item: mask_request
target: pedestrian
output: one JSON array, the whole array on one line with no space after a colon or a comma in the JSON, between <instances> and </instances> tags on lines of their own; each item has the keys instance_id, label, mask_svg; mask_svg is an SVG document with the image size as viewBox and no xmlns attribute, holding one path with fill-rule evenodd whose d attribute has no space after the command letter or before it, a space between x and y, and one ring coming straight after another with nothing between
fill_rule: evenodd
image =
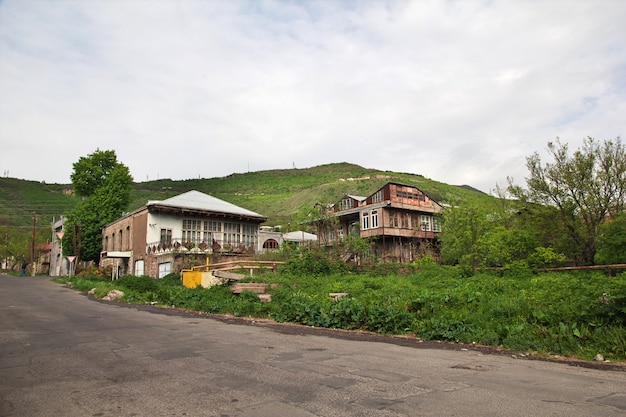
<instances>
[{"instance_id":1,"label":"pedestrian","mask_svg":"<svg viewBox=\"0 0 626 417\"><path fill-rule=\"evenodd\" d=\"M27 264L25 263L23 263L21 268L20 275L21 277L26 276L26 270Z\"/></svg>"}]
</instances>

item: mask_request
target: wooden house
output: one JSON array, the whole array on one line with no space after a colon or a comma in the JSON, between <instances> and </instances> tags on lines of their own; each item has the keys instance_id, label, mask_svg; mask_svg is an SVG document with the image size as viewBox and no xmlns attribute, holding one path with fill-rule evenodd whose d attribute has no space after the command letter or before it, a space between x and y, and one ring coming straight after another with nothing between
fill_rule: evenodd
<instances>
[{"instance_id":1,"label":"wooden house","mask_svg":"<svg viewBox=\"0 0 626 417\"><path fill-rule=\"evenodd\" d=\"M330 242L341 239L350 234L369 239L373 242L373 250L378 257L386 261L409 262L428 254L438 258L438 249L436 243L436 236L441 230L439 217L442 208L440 204L416 187L404 184L389 182L368 197L345 195L334 207L330 217L336 218L334 226L324 228Z\"/></svg>"}]
</instances>

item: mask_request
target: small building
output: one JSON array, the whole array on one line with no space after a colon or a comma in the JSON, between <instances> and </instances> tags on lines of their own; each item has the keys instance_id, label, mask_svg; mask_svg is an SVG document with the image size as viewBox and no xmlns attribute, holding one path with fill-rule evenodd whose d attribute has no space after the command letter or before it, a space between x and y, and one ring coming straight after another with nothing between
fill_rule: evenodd
<instances>
[{"instance_id":1,"label":"small building","mask_svg":"<svg viewBox=\"0 0 626 417\"><path fill-rule=\"evenodd\" d=\"M103 227L102 232L103 239L100 266L112 268L114 277L126 274L145 275L155 278L160 278L172 272L179 272L187 261L197 264L202 263L209 254L241 254L257 252L259 247L259 225L266 220L264 216L198 191L193 190L162 201L150 201L144 206Z\"/></svg>"},{"instance_id":2,"label":"small building","mask_svg":"<svg viewBox=\"0 0 626 417\"><path fill-rule=\"evenodd\" d=\"M301 246L308 245L313 243L317 243L318 239L316 235L303 231L293 231L285 234L283 236L284 241L293 243Z\"/></svg>"},{"instance_id":3,"label":"small building","mask_svg":"<svg viewBox=\"0 0 626 417\"><path fill-rule=\"evenodd\" d=\"M439 218L442 209L441 205L415 186L389 182L368 197L346 195L334 205L326 221L318 227L318 235L324 234L326 242L342 241L350 233L373 241L373 249L376 256L385 261L409 262L428 254L437 258L439 253L435 237L441 230Z\"/></svg>"},{"instance_id":4,"label":"small building","mask_svg":"<svg viewBox=\"0 0 626 417\"><path fill-rule=\"evenodd\" d=\"M259 252L265 253L273 251L278 250L284 241L283 237L283 233L279 232L280 227L265 226L261 226L259 232Z\"/></svg>"}]
</instances>

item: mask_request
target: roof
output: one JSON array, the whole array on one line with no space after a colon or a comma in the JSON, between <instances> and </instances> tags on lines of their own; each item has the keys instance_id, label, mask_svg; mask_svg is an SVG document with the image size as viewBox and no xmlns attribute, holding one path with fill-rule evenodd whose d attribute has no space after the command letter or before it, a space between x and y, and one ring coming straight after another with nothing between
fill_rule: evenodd
<instances>
[{"instance_id":1,"label":"roof","mask_svg":"<svg viewBox=\"0 0 626 417\"><path fill-rule=\"evenodd\" d=\"M301 242L310 241L317 241L317 236L313 234L302 231L294 231L292 232L286 233L283 235L283 239L289 241Z\"/></svg>"},{"instance_id":2,"label":"roof","mask_svg":"<svg viewBox=\"0 0 626 417\"><path fill-rule=\"evenodd\" d=\"M359 196L347 194L345 196L349 197L355 200L360 202L365 200L368 198L363 196Z\"/></svg>"},{"instance_id":3,"label":"roof","mask_svg":"<svg viewBox=\"0 0 626 417\"><path fill-rule=\"evenodd\" d=\"M149 201L146 205L147 208L165 209L169 208L174 209L194 211L198 211L239 216L264 221L266 217L254 212L201 192L192 190L185 193L160 201Z\"/></svg>"},{"instance_id":4,"label":"roof","mask_svg":"<svg viewBox=\"0 0 626 417\"><path fill-rule=\"evenodd\" d=\"M404 187L409 187L414 188L418 190L423 194L429 198L432 202L440 206L442 205L434 198L426 192L421 189L415 185L408 184L404 183L395 182L391 181L392 182L388 182L373 193L370 196L374 195L377 192L391 185L394 185Z\"/></svg>"}]
</instances>

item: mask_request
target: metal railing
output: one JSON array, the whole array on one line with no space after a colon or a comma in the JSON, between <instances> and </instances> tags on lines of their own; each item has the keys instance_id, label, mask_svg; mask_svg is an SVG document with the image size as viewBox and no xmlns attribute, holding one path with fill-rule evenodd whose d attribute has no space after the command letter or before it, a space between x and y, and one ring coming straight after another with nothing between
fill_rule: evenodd
<instances>
[{"instance_id":1,"label":"metal railing","mask_svg":"<svg viewBox=\"0 0 626 417\"><path fill-rule=\"evenodd\" d=\"M257 244L236 244L224 243L215 240L211 243L203 242L197 243L189 241L185 242L180 239L171 239L170 241L164 242L159 241L146 244L146 254L159 254L173 252L184 252L205 254L218 253L226 253L230 252L235 253L255 253Z\"/></svg>"}]
</instances>

